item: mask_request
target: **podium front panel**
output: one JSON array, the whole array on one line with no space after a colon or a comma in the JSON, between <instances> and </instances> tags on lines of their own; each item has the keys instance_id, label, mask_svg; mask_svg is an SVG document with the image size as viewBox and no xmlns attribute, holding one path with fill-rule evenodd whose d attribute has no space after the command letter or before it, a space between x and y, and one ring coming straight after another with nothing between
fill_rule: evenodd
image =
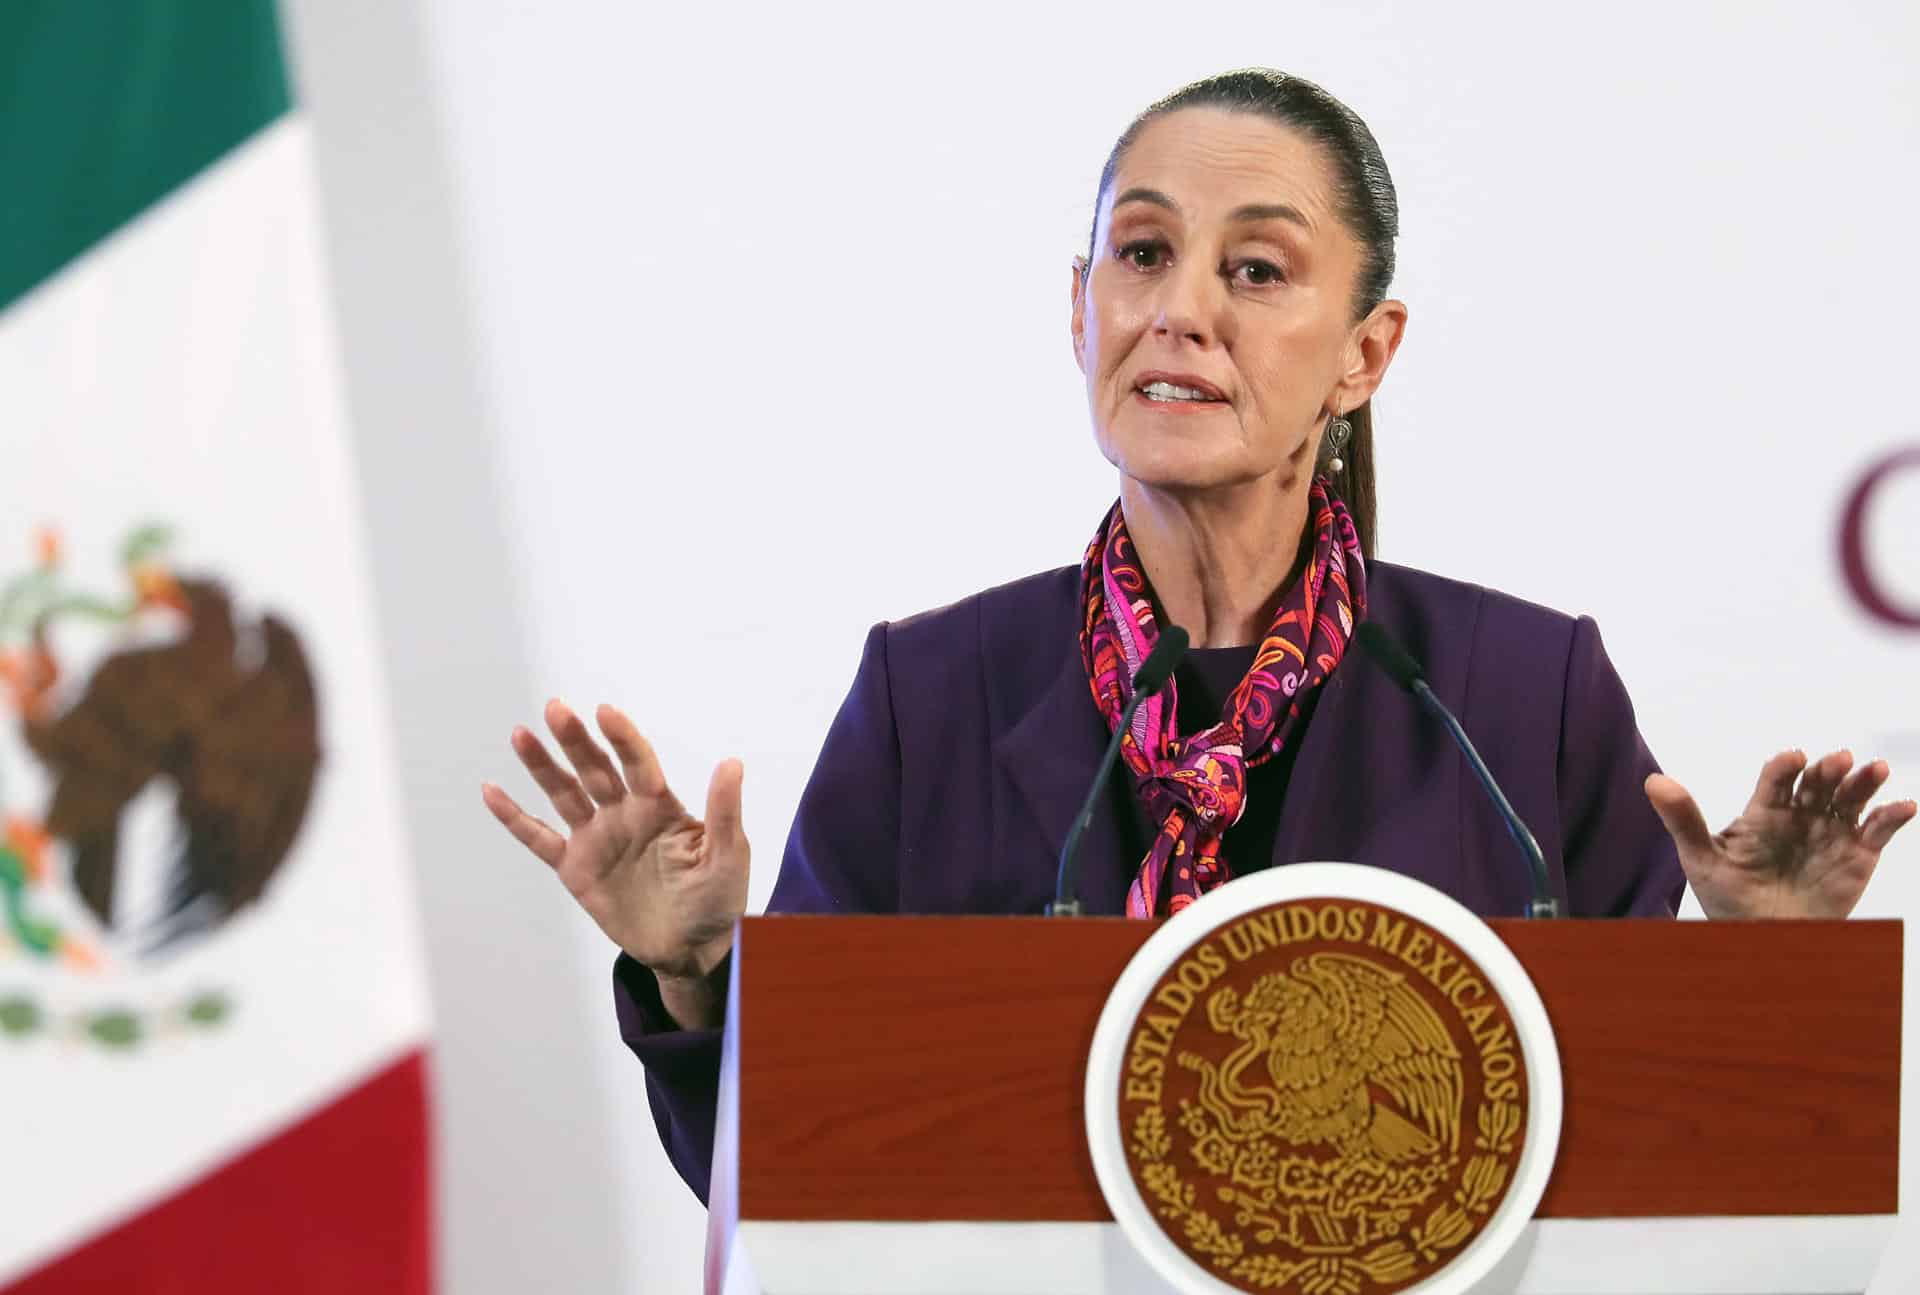
<instances>
[{"instance_id":1,"label":"podium front panel","mask_svg":"<svg viewBox=\"0 0 1920 1295\"><path fill-rule=\"evenodd\" d=\"M1113 1221L1094 1178L1081 1108L1088 1048L1107 993L1154 925L1117 919L784 916L743 920L736 949L708 1271L708 1291L881 1292L1160 1291ZM1761 1295L1864 1290L1897 1212L1902 930L1900 922L1512 921L1491 923L1539 988L1560 1045L1566 1113L1553 1175L1525 1239L1499 1271L1498 1288L1530 1295Z\"/></svg>"},{"instance_id":2,"label":"podium front panel","mask_svg":"<svg viewBox=\"0 0 1920 1295\"><path fill-rule=\"evenodd\" d=\"M1086 1053L1106 993L1153 926L1131 920L957 917L768 917L743 922L739 1018L739 1217L766 1219L1109 1221L1092 1169L1080 1110ZM1535 981L1560 1040L1567 1109L1556 1170L1536 1216L1566 1218L1889 1214L1897 1209L1901 924L1893 922L1512 921L1491 923Z\"/></svg>"}]
</instances>

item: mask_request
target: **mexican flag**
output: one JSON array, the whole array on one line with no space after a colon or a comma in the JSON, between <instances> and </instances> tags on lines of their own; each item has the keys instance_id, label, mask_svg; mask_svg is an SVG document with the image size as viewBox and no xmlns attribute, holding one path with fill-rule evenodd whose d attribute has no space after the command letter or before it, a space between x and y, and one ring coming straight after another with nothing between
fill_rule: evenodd
<instances>
[{"instance_id":1,"label":"mexican flag","mask_svg":"<svg viewBox=\"0 0 1920 1295\"><path fill-rule=\"evenodd\" d=\"M12 0L0 5L0 1183L0 1291L426 1292L433 1283L425 1047L429 1017L334 326L330 312L309 136L291 88L273 0Z\"/></svg>"}]
</instances>

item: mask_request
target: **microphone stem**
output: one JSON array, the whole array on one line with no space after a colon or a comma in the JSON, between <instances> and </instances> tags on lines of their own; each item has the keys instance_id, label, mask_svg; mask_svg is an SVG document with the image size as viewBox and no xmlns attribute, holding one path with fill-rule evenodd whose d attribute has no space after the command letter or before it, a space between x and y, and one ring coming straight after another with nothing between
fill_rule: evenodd
<instances>
[{"instance_id":1,"label":"microphone stem","mask_svg":"<svg viewBox=\"0 0 1920 1295\"><path fill-rule=\"evenodd\" d=\"M1530 863L1534 890L1528 913L1531 918L1559 917L1559 904L1553 893L1543 853L1535 838L1515 811L1456 717L1438 700L1424 679L1416 678L1411 685L1412 691L1422 704L1446 726L1482 786L1495 805L1512 838Z\"/></svg>"},{"instance_id":2,"label":"microphone stem","mask_svg":"<svg viewBox=\"0 0 1920 1295\"><path fill-rule=\"evenodd\" d=\"M1109 740L1096 776L1063 844L1059 861L1055 900L1046 907L1046 916L1078 917L1084 915L1084 908L1075 891L1078 844L1093 815L1119 756L1123 737L1129 729L1136 709L1152 694L1136 691L1123 712L1121 721Z\"/></svg>"}]
</instances>

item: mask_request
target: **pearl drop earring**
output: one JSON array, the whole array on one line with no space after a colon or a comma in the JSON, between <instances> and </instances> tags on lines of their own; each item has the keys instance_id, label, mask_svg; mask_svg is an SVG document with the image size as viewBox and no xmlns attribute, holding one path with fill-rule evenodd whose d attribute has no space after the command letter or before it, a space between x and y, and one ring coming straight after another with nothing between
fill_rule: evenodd
<instances>
[{"instance_id":1,"label":"pearl drop earring","mask_svg":"<svg viewBox=\"0 0 1920 1295\"><path fill-rule=\"evenodd\" d=\"M1330 412L1326 436L1332 450L1332 456L1329 462L1330 471L1337 474L1343 471L1346 466L1343 455L1352 433L1352 424L1337 412Z\"/></svg>"}]
</instances>

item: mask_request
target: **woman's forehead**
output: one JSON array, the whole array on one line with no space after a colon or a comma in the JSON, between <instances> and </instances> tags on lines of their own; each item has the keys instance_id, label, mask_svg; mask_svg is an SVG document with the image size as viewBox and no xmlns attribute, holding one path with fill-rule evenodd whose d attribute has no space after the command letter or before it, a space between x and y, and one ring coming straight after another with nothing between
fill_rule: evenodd
<instances>
[{"instance_id":1,"label":"woman's forehead","mask_svg":"<svg viewBox=\"0 0 1920 1295\"><path fill-rule=\"evenodd\" d=\"M1120 160L1104 202L1109 210L1129 193L1144 190L1171 200L1190 219L1221 217L1247 206L1286 205L1301 212L1315 233L1332 220L1332 178L1323 149L1302 132L1253 113L1197 108L1174 111L1147 123Z\"/></svg>"}]
</instances>

